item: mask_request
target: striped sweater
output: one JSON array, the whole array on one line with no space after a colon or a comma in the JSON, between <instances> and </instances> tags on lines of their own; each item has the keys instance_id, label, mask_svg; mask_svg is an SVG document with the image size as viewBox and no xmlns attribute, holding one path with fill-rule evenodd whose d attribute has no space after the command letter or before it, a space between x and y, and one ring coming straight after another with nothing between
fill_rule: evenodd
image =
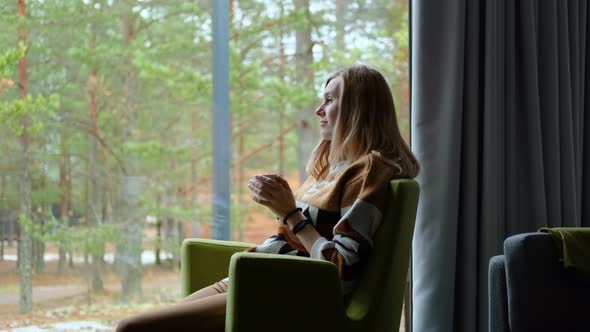
<instances>
[{"instance_id":1,"label":"striped sweater","mask_svg":"<svg viewBox=\"0 0 590 332\"><path fill-rule=\"evenodd\" d=\"M324 180L319 181L312 177L308 178L295 194L297 206L303 208L303 214L310 220L321 237L315 243L309 253L286 224L279 226L278 234L270 237L262 244L247 251L293 255L310 257L330 261L336 264L339 272L344 293L348 295L354 288L355 282L371 251L374 235L381 222L389 188L389 182L393 179L401 176L399 168L390 160L383 158L379 152L373 152L354 162L341 162L333 166Z\"/></svg>"}]
</instances>

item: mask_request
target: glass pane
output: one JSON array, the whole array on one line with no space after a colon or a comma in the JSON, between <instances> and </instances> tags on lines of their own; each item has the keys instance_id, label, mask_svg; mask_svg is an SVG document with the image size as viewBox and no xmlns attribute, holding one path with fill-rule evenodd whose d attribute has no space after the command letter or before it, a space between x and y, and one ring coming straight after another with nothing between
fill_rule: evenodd
<instances>
[{"instance_id":1,"label":"glass pane","mask_svg":"<svg viewBox=\"0 0 590 332\"><path fill-rule=\"evenodd\" d=\"M51 0L20 0L0 3L0 225L0 330L29 326L50 329L52 324L71 322L65 329L109 330L123 317L180 301L180 242L187 237L211 237L212 205L212 15L211 0ZM404 138L409 139L408 1L312 0L250 1L229 0L231 23L230 44L231 148L231 239L259 244L276 230L273 214L250 201L247 179L256 173L281 173L296 191L303 177L301 170L320 135L314 112L327 74L354 63L365 63L383 72L391 86ZM21 302L21 291L32 296Z\"/></svg>"}]
</instances>

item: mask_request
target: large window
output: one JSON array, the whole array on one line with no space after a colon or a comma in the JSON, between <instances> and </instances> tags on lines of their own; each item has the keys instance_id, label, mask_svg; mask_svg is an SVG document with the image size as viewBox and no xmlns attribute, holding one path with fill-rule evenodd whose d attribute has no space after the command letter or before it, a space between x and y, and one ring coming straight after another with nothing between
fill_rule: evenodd
<instances>
[{"instance_id":1,"label":"large window","mask_svg":"<svg viewBox=\"0 0 590 332\"><path fill-rule=\"evenodd\" d=\"M212 38L212 0L13 0L0 3L0 268L0 330L28 326L47 327L56 323L73 322L64 329L109 329L123 317L180 300L179 245L184 237L211 237L212 163ZM284 174L295 190L299 186L305 161L320 136L314 113L327 73L354 63L365 63L383 72L392 87L402 133L409 138L408 1L312 0L225 0L230 2L231 239L259 243L275 231L274 216L251 203L246 185L251 174L272 172Z\"/></svg>"}]
</instances>

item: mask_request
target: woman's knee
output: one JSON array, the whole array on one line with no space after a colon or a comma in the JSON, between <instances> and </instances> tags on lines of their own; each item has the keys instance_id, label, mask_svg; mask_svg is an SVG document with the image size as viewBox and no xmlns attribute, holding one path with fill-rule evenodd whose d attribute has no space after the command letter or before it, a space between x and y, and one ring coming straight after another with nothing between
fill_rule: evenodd
<instances>
[{"instance_id":1,"label":"woman's knee","mask_svg":"<svg viewBox=\"0 0 590 332\"><path fill-rule=\"evenodd\" d=\"M118 322L118 323L115 330L117 332L128 332L141 331L141 322L136 319L133 318L135 317L131 317L122 320Z\"/></svg>"}]
</instances>

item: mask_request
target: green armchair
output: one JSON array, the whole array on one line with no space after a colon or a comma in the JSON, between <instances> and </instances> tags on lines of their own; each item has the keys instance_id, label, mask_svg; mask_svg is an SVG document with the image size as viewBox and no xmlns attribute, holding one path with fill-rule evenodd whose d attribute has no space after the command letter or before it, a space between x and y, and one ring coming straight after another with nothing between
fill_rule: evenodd
<instances>
[{"instance_id":1,"label":"green armchair","mask_svg":"<svg viewBox=\"0 0 590 332\"><path fill-rule=\"evenodd\" d=\"M392 180L388 207L385 212L383 220L374 240L374 250L356 289L347 301L343 301L338 272L334 264L320 260L293 256L242 252L255 244L201 239L185 239L182 245L182 291L184 296L220 280L229 275L229 284L226 321L226 331L240 332L265 331L398 331L399 327L410 255L419 191L418 182L407 179Z\"/></svg>"}]
</instances>

